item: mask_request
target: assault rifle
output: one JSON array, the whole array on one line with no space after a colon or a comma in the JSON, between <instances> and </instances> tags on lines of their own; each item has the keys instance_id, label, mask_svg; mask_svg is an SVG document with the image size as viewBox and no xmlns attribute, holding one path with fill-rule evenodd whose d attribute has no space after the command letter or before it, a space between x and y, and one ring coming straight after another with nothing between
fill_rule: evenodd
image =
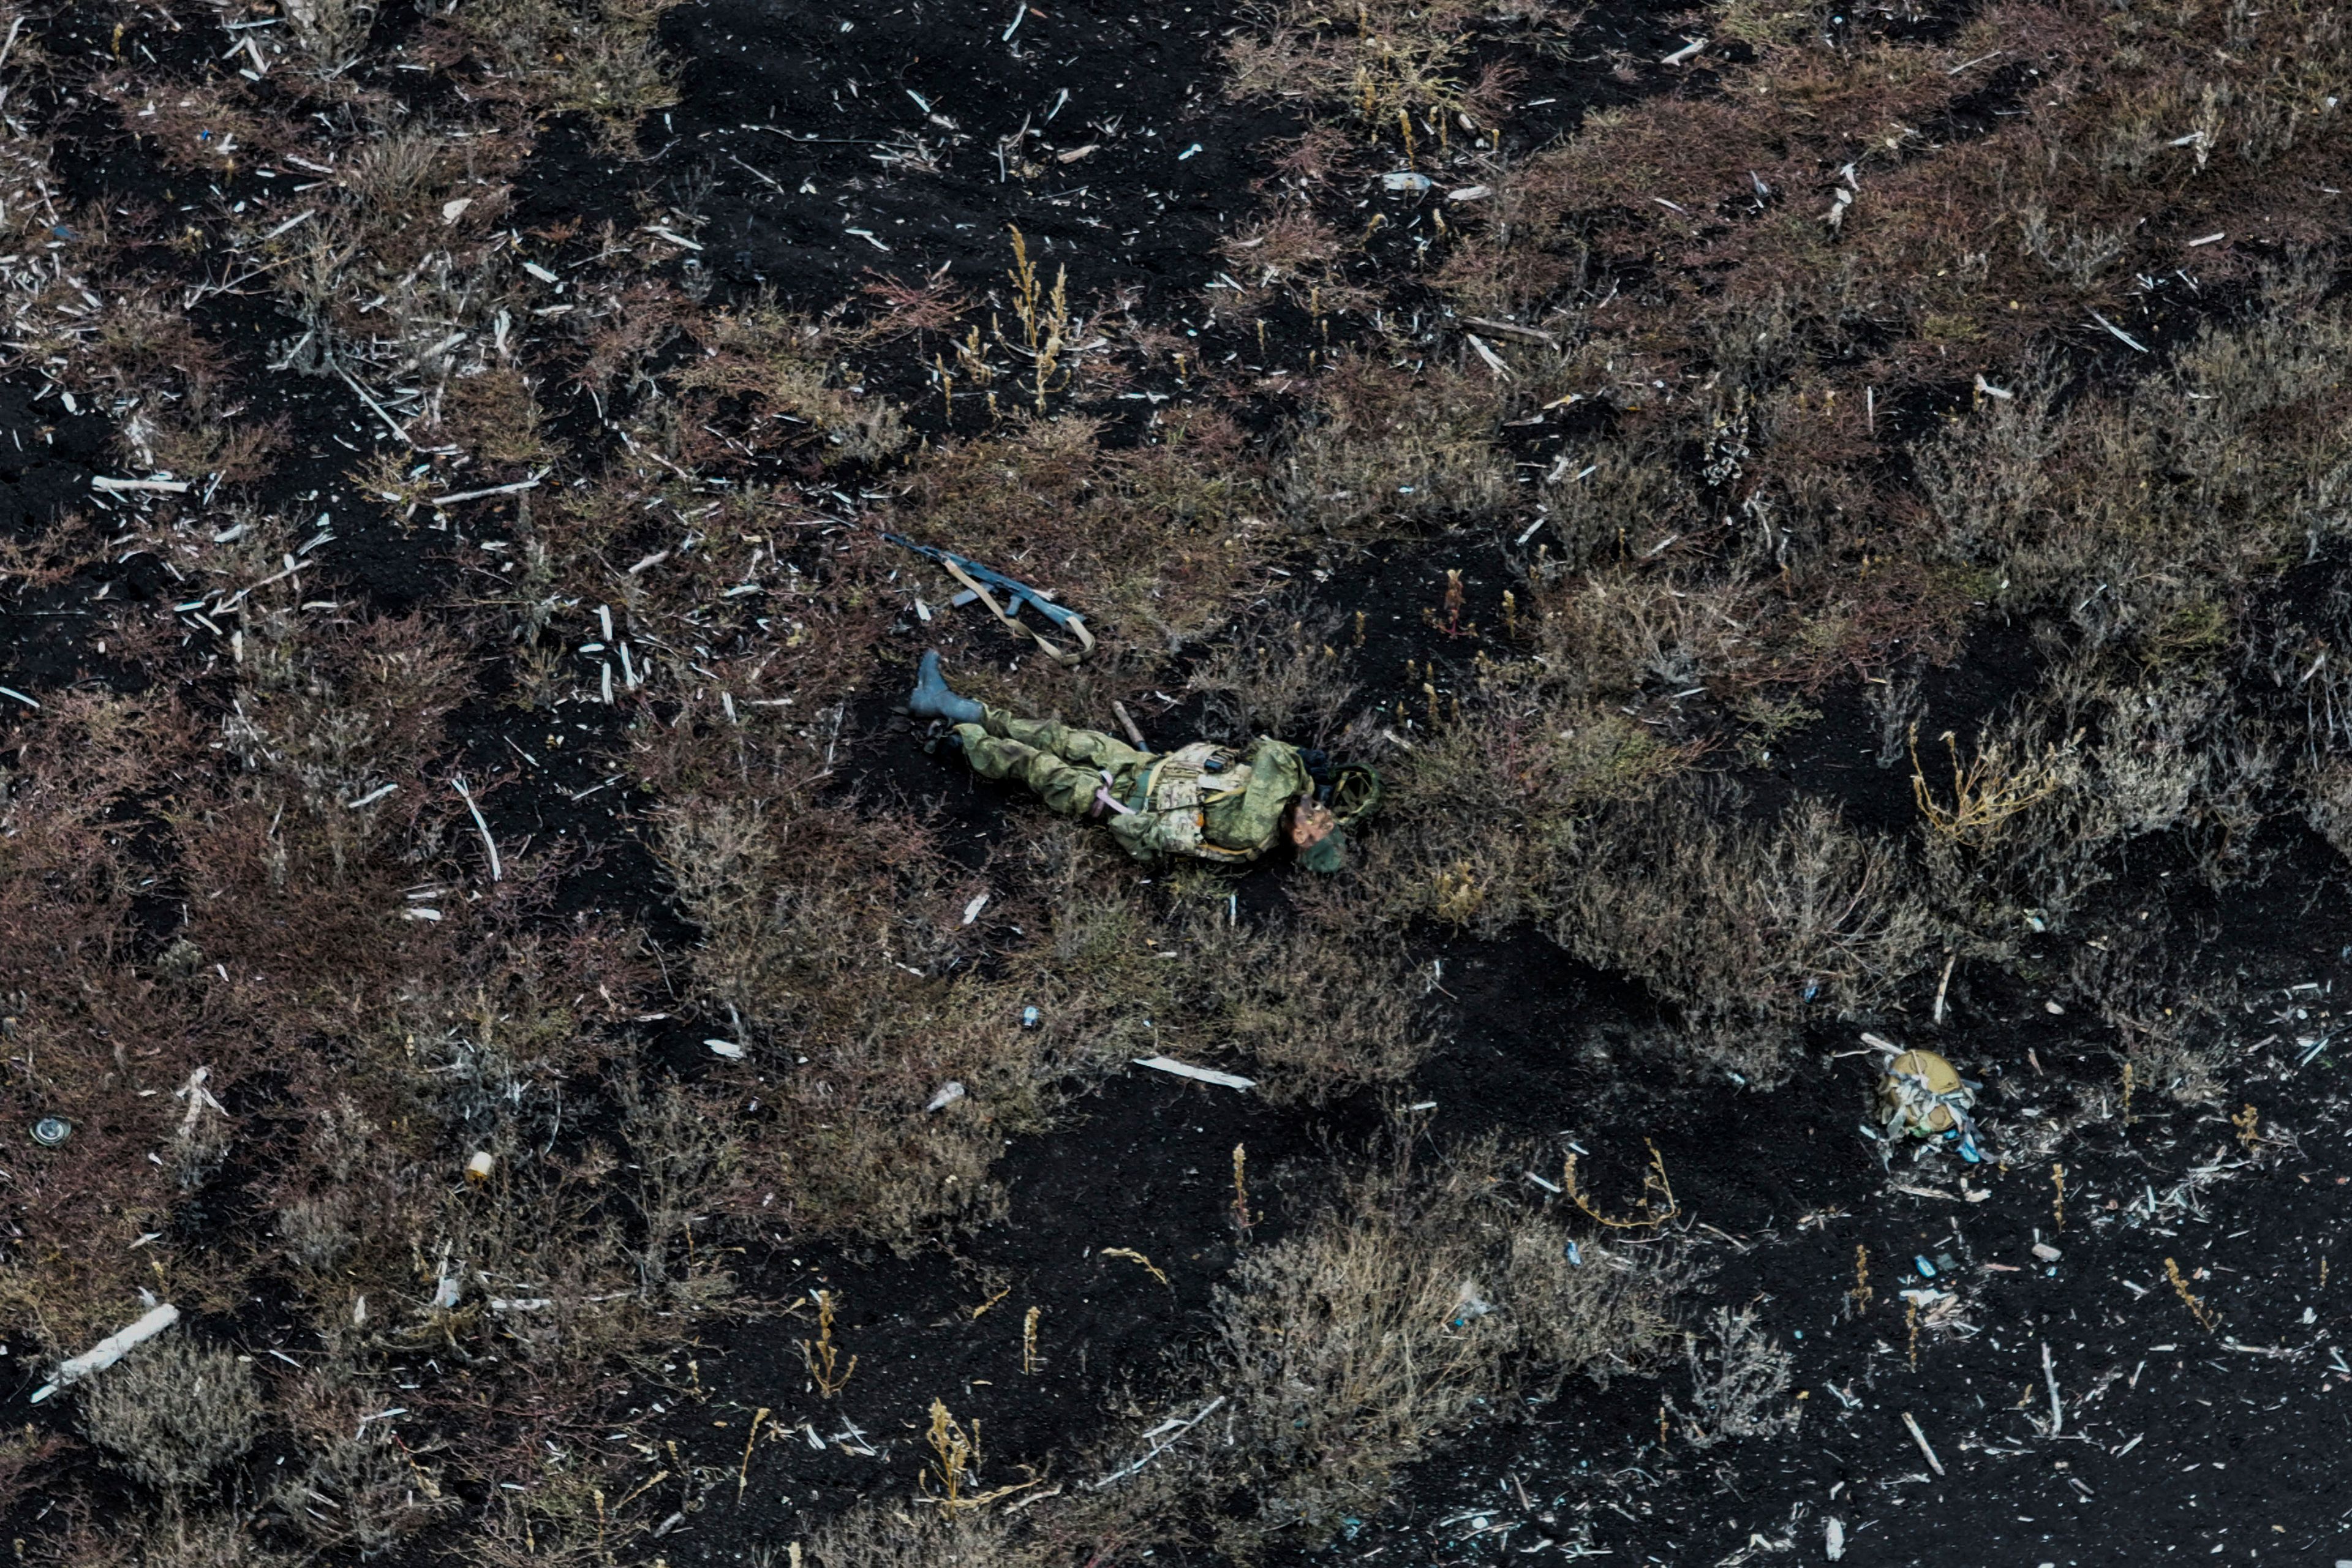
<instances>
[{"instance_id":1,"label":"assault rifle","mask_svg":"<svg viewBox=\"0 0 2352 1568\"><path fill-rule=\"evenodd\" d=\"M1079 613L1055 603L1043 591L1005 575L971 558L938 547L922 544L894 533L884 532L881 538L940 564L963 586L950 603L957 606L976 601L982 604L1008 629L1030 636L1045 653L1064 664L1076 664L1084 654L1092 650L1095 641ZM1032 609L1056 628L1075 636L1082 647L1074 653L1017 619L1023 607ZM988 590L992 587L1001 592L1006 601L1002 606Z\"/></svg>"}]
</instances>

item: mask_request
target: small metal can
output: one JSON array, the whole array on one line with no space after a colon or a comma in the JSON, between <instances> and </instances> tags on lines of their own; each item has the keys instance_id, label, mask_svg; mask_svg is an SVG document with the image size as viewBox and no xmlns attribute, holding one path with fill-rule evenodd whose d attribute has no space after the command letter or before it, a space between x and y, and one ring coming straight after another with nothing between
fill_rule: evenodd
<instances>
[{"instance_id":1,"label":"small metal can","mask_svg":"<svg viewBox=\"0 0 2352 1568\"><path fill-rule=\"evenodd\" d=\"M74 1125L65 1118L55 1116L44 1116L31 1125L30 1135L36 1143L46 1148L56 1148L65 1143L70 1138Z\"/></svg>"}]
</instances>

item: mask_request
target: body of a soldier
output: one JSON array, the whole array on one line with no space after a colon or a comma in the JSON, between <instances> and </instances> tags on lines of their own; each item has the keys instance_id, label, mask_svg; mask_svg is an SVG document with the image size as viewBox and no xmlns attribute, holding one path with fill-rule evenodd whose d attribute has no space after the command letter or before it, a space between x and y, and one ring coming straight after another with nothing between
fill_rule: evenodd
<instances>
[{"instance_id":1,"label":"body of a soldier","mask_svg":"<svg viewBox=\"0 0 2352 1568\"><path fill-rule=\"evenodd\" d=\"M1286 837L1310 864L1328 859L1335 868L1340 843L1334 815L1316 802L1317 783L1300 749L1278 741L1260 738L1243 752L1200 742L1167 753L1144 751L1101 731L1019 716L950 692L939 673L935 656L926 656L909 711L952 721L951 739L975 774L1022 784L1058 815L1101 818L1129 854L1145 860L1177 855L1234 863L1254 860Z\"/></svg>"},{"instance_id":2,"label":"body of a soldier","mask_svg":"<svg viewBox=\"0 0 2352 1568\"><path fill-rule=\"evenodd\" d=\"M1252 860L1277 841L1286 813L1313 791L1314 782L1295 749L1280 742L1258 741L1244 757L1222 748L1192 745L1174 752L1144 752L1106 733L1046 720L1024 719L988 706L978 722L957 725L955 732L968 764L981 777L1018 781L1059 815L1105 817L1113 835L1137 855L1181 854L1213 859Z\"/></svg>"}]
</instances>

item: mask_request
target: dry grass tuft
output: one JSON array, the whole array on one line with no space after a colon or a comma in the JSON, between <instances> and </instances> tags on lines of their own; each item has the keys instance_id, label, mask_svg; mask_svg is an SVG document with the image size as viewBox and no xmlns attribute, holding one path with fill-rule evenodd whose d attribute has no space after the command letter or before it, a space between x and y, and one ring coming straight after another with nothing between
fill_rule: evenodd
<instances>
[{"instance_id":1,"label":"dry grass tuft","mask_svg":"<svg viewBox=\"0 0 2352 1568\"><path fill-rule=\"evenodd\" d=\"M162 1492L183 1496L198 1489L252 1445L262 1405L258 1382L248 1360L226 1350L205 1347L181 1333L168 1334L134 1352L77 1395L83 1429L113 1463L137 1480Z\"/></svg>"},{"instance_id":2,"label":"dry grass tuft","mask_svg":"<svg viewBox=\"0 0 2352 1568\"><path fill-rule=\"evenodd\" d=\"M448 25L466 47L479 51L494 65L501 93L541 112L581 114L604 149L615 153L630 153L636 126L646 115L677 102L676 86L656 45L656 29L669 0L480 0L456 9Z\"/></svg>"},{"instance_id":3,"label":"dry grass tuft","mask_svg":"<svg viewBox=\"0 0 2352 1568\"><path fill-rule=\"evenodd\" d=\"M1602 1375L1644 1363L1664 1330L1659 1310L1671 1272L1588 1242L1581 1267L1568 1260L1565 1232L1556 1220L1515 1208L1495 1185L1510 1163L1496 1149L1481 1145L1425 1173L1401 1163L1355 1177L1335 1206L1303 1233L1249 1255L1220 1298L1218 1328L1196 1373L1201 1386L1226 1395L1218 1440L1184 1442L1109 1489L1108 1506L1153 1521L1164 1540L1192 1497L1213 1502L1242 1488L1249 1508L1202 1526L1221 1549L1246 1555L1286 1532L1327 1533L1437 1436L1527 1384L1553 1388L1579 1369Z\"/></svg>"}]
</instances>

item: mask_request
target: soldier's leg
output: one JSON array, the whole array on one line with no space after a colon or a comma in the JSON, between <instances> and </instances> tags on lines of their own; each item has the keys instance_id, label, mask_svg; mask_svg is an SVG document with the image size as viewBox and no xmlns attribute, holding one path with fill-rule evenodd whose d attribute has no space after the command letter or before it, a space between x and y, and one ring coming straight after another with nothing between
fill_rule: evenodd
<instances>
[{"instance_id":1,"label":"soldier's leg","mask_svg":"<svg viewBox=\"0 0 2352 1568\"><path fill-rule=\"evenodd\" d=\"M968 764L979 776L994 780L1013 779L1031 789L1053 812L1070 816L1084 816L1094 805L1096 790L1103 784L1098 771L1074 764L1049 752L1012 737L991 734L976 724L961 724L955 731Z\"/></svg>"},{"instance_id":2,"label":"soldier's leg","mask_svg":"<svg viewBox=\"0 0 2352 1568\"><path fill-rule=\"evenodd\" d=\"M1104 732L1066 725L1057 721L1023 719L992 705L983 708L981 724L989 735L1030 747L1090 769L1108 769L1114 773L1146 760L1149 755Z\"/></svg>"}]
</instances>

